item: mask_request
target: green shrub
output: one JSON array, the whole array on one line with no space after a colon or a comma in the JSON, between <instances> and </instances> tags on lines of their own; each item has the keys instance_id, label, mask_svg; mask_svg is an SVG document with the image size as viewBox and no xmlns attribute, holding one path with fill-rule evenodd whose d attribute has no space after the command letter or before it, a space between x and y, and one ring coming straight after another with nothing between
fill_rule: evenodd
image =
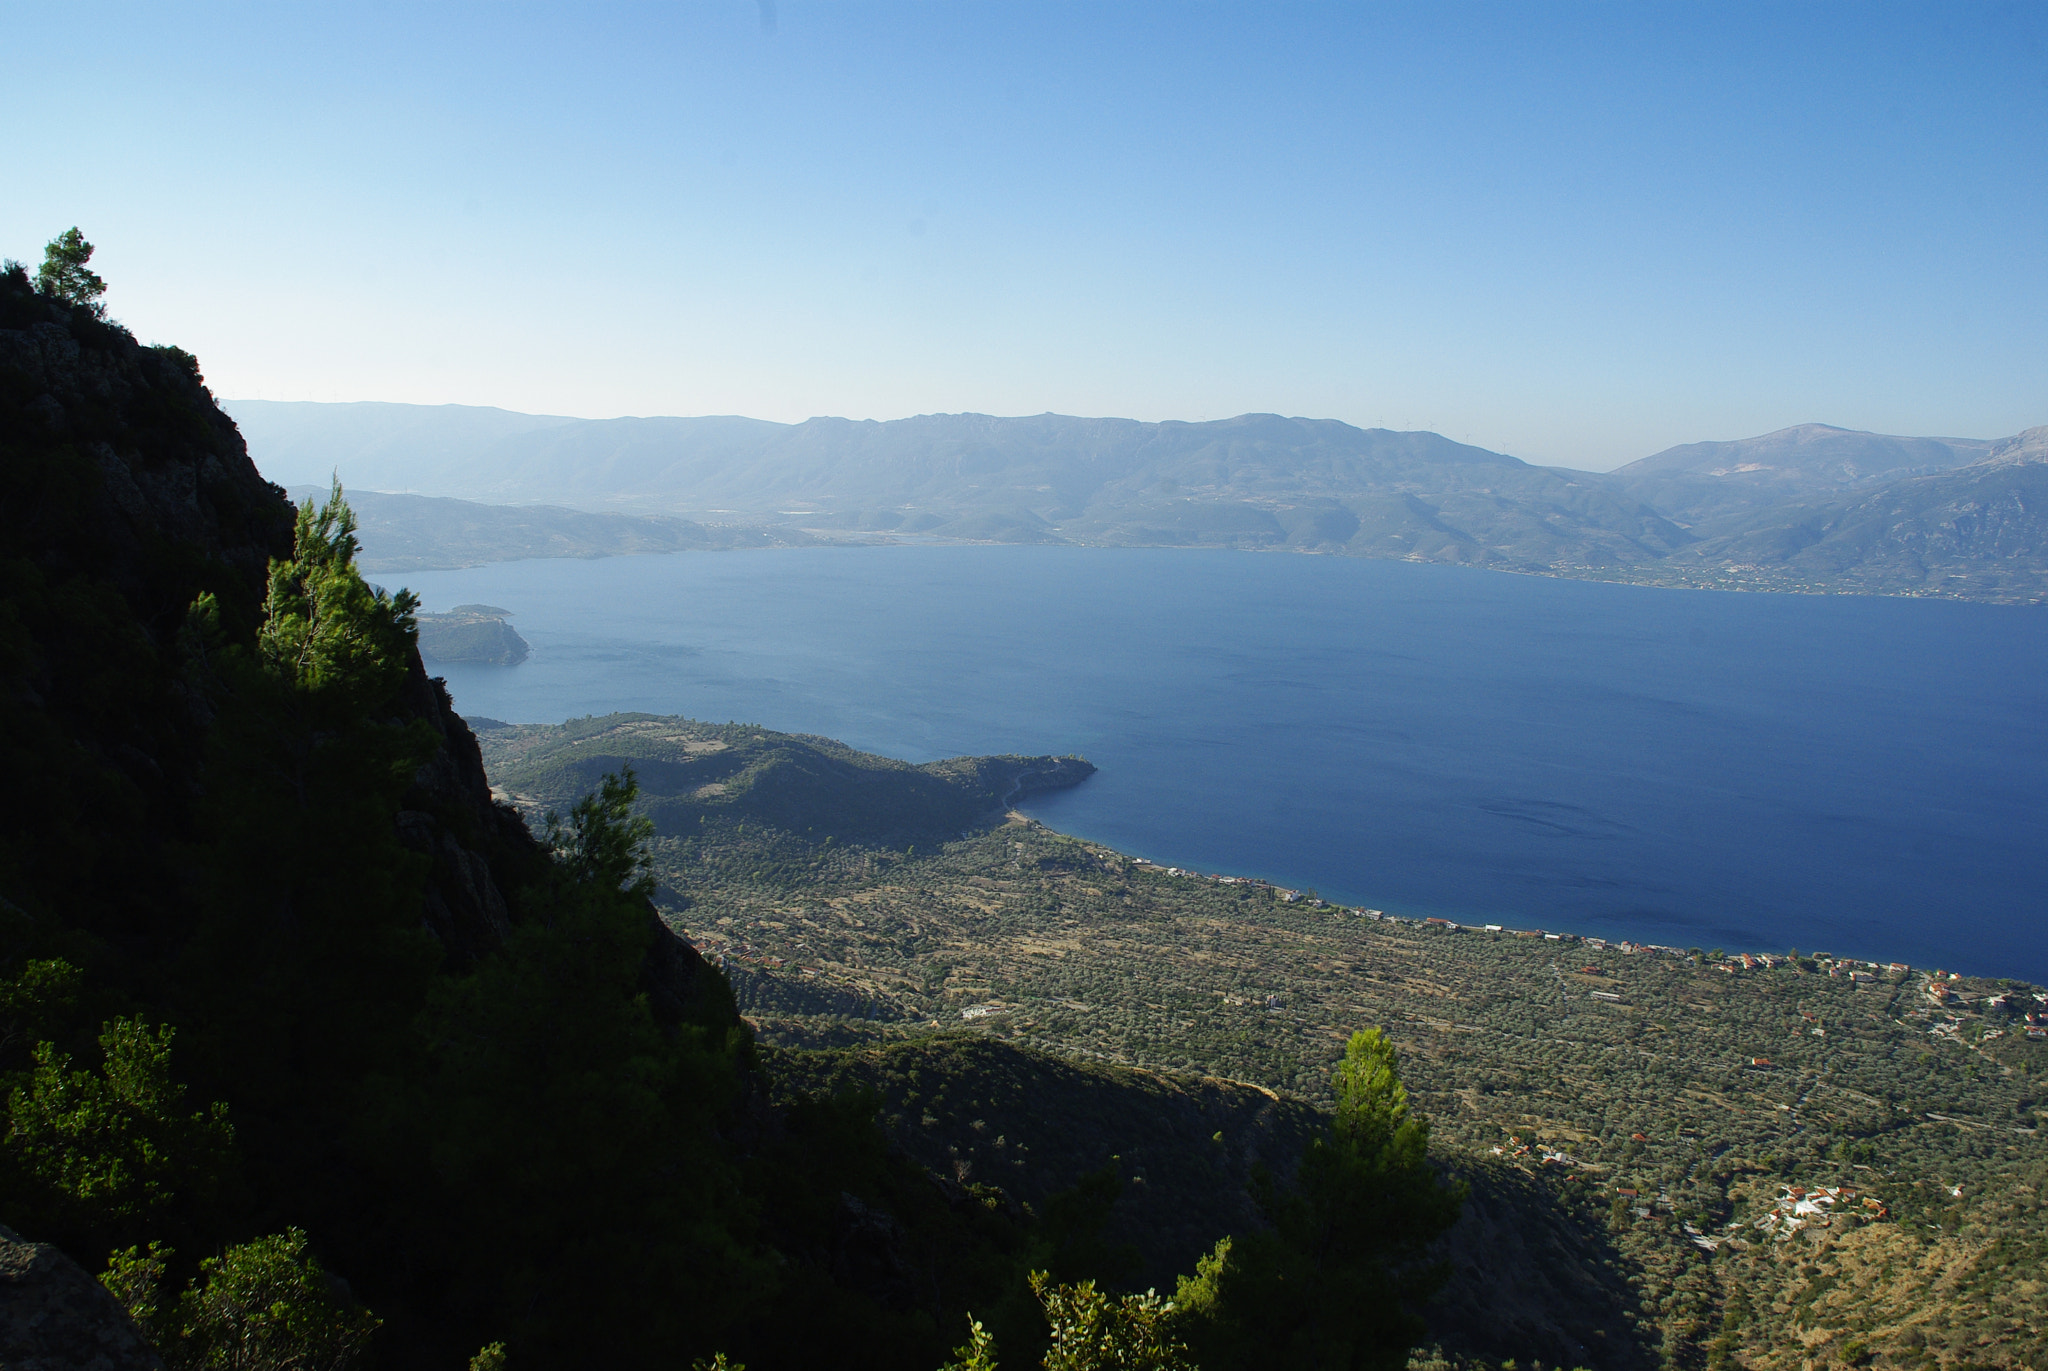
<instances>
[{"instance_id":1,"label":"green shrub","mask_svg":"<svg viewBox=\"0 0 2048 1371\"><path fill-rule=\"evenodd\" d=\"M363 1353L381 1321L353 1301L307 1252L307 1236L295 1228L234 1247L201 1264L201 1277L181 1296L176 1313L177 1329L170 1346L163 1348L169 1362L182 1371L345 1371Z\"/></svg>"},{"instance_id":2,"label":"green shrub","mask_svg":"<svg viewBox=\"0 0 2048 1371\"><path fill-rule=\"evenodd\" d=\"M30 1081L11 1093L4 1150L12 1172L10 1205L23 1222L83 1250L102 1249L125 1238L132 1240L186 1190L201 1198L218 1186L228 1166L234 1135L223 1103L195 1112L183 1108L184 1087L170 1077L171 1030L167 1025L152 1031L135 1017L109 1020L98 1040L104 1055L99 1071L73 1069L70 1057L48 1042L37 1044Z\"/></svg>"}]
</instances>

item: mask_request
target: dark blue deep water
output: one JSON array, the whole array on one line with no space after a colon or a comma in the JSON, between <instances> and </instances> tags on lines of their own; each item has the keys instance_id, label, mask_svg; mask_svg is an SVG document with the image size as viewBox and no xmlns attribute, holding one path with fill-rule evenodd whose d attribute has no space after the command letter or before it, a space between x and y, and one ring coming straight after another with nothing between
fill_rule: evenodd
<instances>
[{"instance_id":1,"label":"dark blue deep water","mask_svg":"<svg viewBox=\"0 0 2048 1371\"><path fill-rule=\"evenodd\" d=\"M445 667L459 710L523 723L638 709L821 734L911 761L988 752L1080 752L1102 768L1086 785L1030 807L1046 823L1164 863L1255 875L1393 911L1700 947L1822 951L2048 981L2048 610L1918 600L1668 591L1356 559L1180 550L958 547L881 547L534 561L401 577L435 610L474 601L510 608L534 655L518 668Z\"/></svg>"}]
</instances>

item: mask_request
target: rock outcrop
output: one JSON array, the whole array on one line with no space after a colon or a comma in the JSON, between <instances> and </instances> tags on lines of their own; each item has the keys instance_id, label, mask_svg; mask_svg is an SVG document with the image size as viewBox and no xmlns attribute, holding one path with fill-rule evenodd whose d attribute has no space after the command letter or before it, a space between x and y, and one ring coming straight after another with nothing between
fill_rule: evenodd
<instances>
[{"instance_id":1,"label":"rock outcrop","mask_svg":"<svg viewBox=\"0 0 2048 1371\"><path fill-rule=\"evenodd\" d=\"M538 861L542 850L517 811L494 800L475 735L455 710L443 679L428 677L416 653L402 699L409 716L426 721L442 744L416 775L397 818L401 842L430 857L432 864L426 896L425 922L459 965L498 947L510 931L511 915L505 891L518 865Z\"/></svg>"},{"instance_id":2,"label":"rock outcrop","mask_svg":"<svg viewBox=\"0 0 2048 1371\"><path fill-rule=\"evenodd\" d=\"M27 908L67 908L103 933L148 944L177 936L159 853L195 838L211 704L187 679L179 636L195 598L212 594L230 635L250 633L259 619L271 560L291 555L294 512L283 491L258 473L232 420L217 407L192 357L176 348L146 347L92 311L40 295L16 272L0 279L0 562L10 583L0 618L0 755L9 774L42 779L1 796L0 894ZM423 919L459 966L501 944L512 921L507 893L541 851L517 812L494 803L474 736L415 653L398 704L401 717L425 721L442 744L415 777L395 821L402 842L431 859ZM49 835L88 830L87 813L121 814L122 862L92 861Z\"/></svg>"},{"instance_id":3,"label":"rock outcrop","mask_svg":"<svg viewBox=\"0 0 2048 1371\"><path fill-rule=\"evenodd\" d=\"M111 1293L54 1246L28 1241L0 1226L0 1367L8 1371L163 1371L163 1364L131 1317Z\"/></svg>"}]
</instances>

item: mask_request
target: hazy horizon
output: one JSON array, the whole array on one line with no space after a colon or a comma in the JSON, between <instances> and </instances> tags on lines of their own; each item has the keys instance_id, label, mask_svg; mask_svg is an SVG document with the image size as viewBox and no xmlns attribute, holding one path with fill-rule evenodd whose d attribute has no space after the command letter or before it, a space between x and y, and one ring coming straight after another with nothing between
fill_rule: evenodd
<instances>
[{"instance_id":1,"label":"hazy horizon","mask_svg":"<svg viewBox=\"0 0 2048 1371\"><path fill-rule=\"evenodd\" d=\"M1759 434L1815 419L1881 434L1996 435L2040 422L2048 344L2048 88L2037 78L2048 22L2041 10L1913 6L1200 8L834 6L451 7L379 12L101 5L84 45L74 10L23 11L9 32L37 57L8 86L17 127L66 110L61 132L20 140L0 216L0 253L28 259L72 223L97 244L112 313L144 338L193 350L219 393L255 398L457 403L578 416L740 414L778 421L964 412L1199 420L1263 411L1438 434L1538 463L1597 470L1705 436Z\"/></svg>"},{"instance_id":2,"label":"hazy horizon","mask_svg":"<svg viewBox=\"0 0 2048 1371\"><path fill-rule=\"evenodd\" d=\"M927 411L916 414L863 416L818 414L796 419L767 419L757 415L733 414L572 414L523 410L497 405L471 405L456 401L426 404L378 399L336 400L222 396L219 403L230 411L242 404L407 405L426 408L487 409L527 417L591 423L646 419L738 419L792 426L815 420L845 420L882 423L947 415L973 415L1002 419L1033 418L1047 415L1094 420L1131 420L1136 416L1124 414L1072 415L1049 409L1015 414L984 414L980 411ZM1608 472L1643 458L1658 455L1672 447L1701 443L1734 442L1770 434L1715 434L1681 439L1655 452L1625 454L1603 464L1567 468L1595 473ZM1962 433L1890 435L1821 420L1804 420L1785 425L1769 433L1804 427L1821 427L1874 435L1993 441L2011 434L1966 434ZM1138 422L1211 422L1262 414L1280 414L1272 410L1253 410L1201 420L1185 420L1175 416ZM1348 421L1329 415L1280 415L1292 419ZM1512 452L1503 453L1527 461L1532 460ZM1564 467L1563 463L1532 463ZM2038 426L2030 423L2015 432Z\"/></svg>"}]
</instances>

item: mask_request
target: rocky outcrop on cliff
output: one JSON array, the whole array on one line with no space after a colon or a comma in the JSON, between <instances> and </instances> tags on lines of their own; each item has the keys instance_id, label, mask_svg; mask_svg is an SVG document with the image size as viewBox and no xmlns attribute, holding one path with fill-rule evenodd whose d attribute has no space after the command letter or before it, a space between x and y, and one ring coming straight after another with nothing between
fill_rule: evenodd
<instances>
[{"instance_id":1,"label":"rocky outcrop on cliff","mask_svg":"<svg viewBox=\"0 0 2048 1371\"><path fill-rule=\"evenodd\" d=\"M426 896L425 921L458 965L497 947L510 932L511 915L505 891L517 866L539 860L541 849L517 811L493 799L476 737L454 708L444 680L428 677L416 654L402 698L410 716L423 720L435 731L441 745L415 776L397 820L404 845L431 857L432 865Z\"/></svg>"},{"instance_id":2,"label":"rocky outcrop on cliff","mask_svg":"<svg viewBox=\"0 0 2048 1371\"><path fill-rule=\"evenodd\" d=\"M215 406L191 357L176 349L145 347L91 310L38 295L18 268L0 275L0 691L0 825L0 895L32 917L62 917L124 942L160 940L177 921L164 844L190 838L211 710L184 681L178 640L189 608L202 593L216 597L224 626L252 632L270 559L290 551L291 511L250 462L233 425Z\"/></svg>"},{"instance_id":3,"label":"rocky outcrop on cliff","mask_svg":"<svg viewBox=\"0 0 2048 1371\"><path fill-rule=\"evenodd\" d=\"M121 1304L100 1284L54 1246L28 1241L0 1226L0 1367L8 1371L164 1371L162 1362Z\"/></svg>"},{"instance_id":4,"label":"rocky outcrop on cliff","mask_svg":"<svg viewBox=\"0 0 2048 1371\"><path fill-rule=\"evenodd\" d=\"M192 356L174 348L147 347L91 310L42 296L12 273L0 283L0 546L12 583L0 704L9 774L40 781L0 795L7 829L23 838L0 858L0 895L32 909L76 900L84 884L97 930L149 942L172 935L172 874L158 866L164 844L192 839L212 704L189 680L180 640L193 601L212 594L230 637L249 632L259 616L270 562L291 554L293 512L282 491L259 475L230 419L217 408ZM430 727L441 744L415 777L395 821L403 843L431 859L424 919L458 965L501 943L511 924L506 891L520 862L537 860L540 850L516 813L493 802L474 737L415 655L398 707ZM83 860L78 848L95 824L119 821L121 861Z\"/></svg>"},{"instance_id":5,"label":"rocky outcrop on cliff","mask_svg":"<svg viewBox=\"0 0 2048 1371\"><path fill-rule=\"evenodd\" d=\"M140 346L125 330L86 311L21 290L0 287L0 442L6 446L9 555L30 557L45 573L103 576L134 604L147 632L160 643L176 632L195 588L213 589L248 604L260 595L268 559L289 553L292 517L279 489L261 478L233 423L213 402L193 358L177 348Z\"/></svg>"}]
</instances>

